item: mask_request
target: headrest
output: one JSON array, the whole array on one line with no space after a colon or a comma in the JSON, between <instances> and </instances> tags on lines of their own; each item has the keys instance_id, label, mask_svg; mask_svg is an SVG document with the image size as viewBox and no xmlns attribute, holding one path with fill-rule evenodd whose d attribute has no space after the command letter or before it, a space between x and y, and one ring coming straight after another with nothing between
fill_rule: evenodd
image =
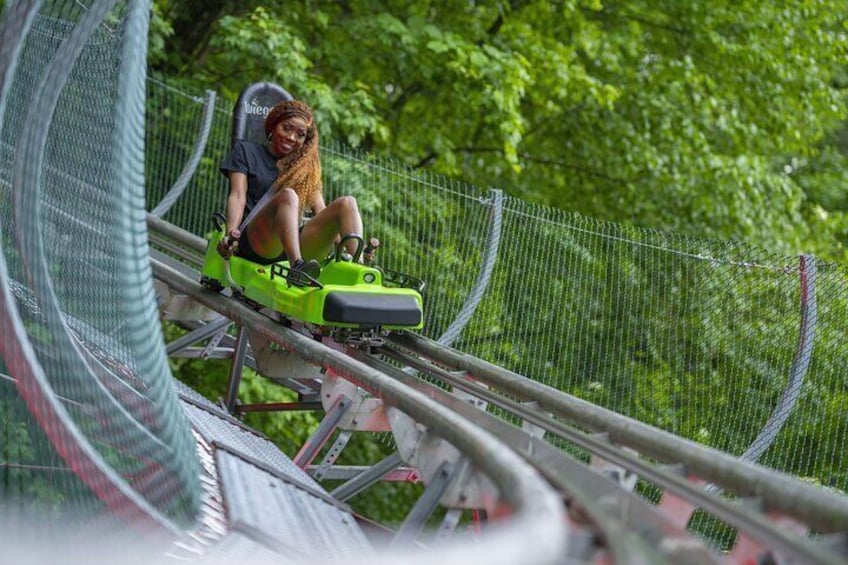
<instances>
[{"instance_id":1,"label":"headrest","mask_svg":"<svg viewBox=\"0 0 848 565\"><path fill-rule=\"evenodd\" d=\"M233 110L233 126L231 144L240 139L261 143L265 142L264 120L273 106L282 101L292 99L291 95L279 85L267 82L252 83L243 90L238 99Z\"/></svg>"}]
</instances>

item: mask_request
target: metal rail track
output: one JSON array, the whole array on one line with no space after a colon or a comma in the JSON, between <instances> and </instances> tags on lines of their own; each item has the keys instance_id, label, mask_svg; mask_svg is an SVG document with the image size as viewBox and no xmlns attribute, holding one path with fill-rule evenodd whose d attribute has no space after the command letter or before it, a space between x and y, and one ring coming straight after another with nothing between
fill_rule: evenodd
<instances>
[{"instance_id":1,"label":"metal rail track","mask_svg":"<svg viewBox=\"0 0 848 565\"><path fill-rule=\"evenodd\" d=\"M732 526L781 557L803 563L846 563L845 533L848 529L848 500L784 475L757 466L595 406L415 334L404 333L388 336L384 355L420 372L420 382L437 380L481 399L522 420L530 422L554 436L633 473L665 492L670 492ZM562 482L564 473L594 500L603 500L606 513L661 547L675 547L675 559L683 554L686 563L697 562L704 554L689 541L680 543L686 536L680 529L681 524L660 515L656 506L606 480L597 482L597 474L582 464L579 470L561 460L570 458L566 453L553 449L547 442L531 442L533 449L523 448L524 437L511 446L533 463L560 492L569 492ZM835 533L824 543L818 543L790 531L773 518L779 513L818 531ZM704 488L703 482L710 482L743 498L732 499L720 496L714 489ZM575 411L563 408L578 404L594 418L575 418ZM466 414L488 430L487 420L478 409L478 415ZM401 370L391 375L408 382L412 378ZM660 463L654 463L636 453L636 448ZM495 434L504 439L515 435L501 431ZM589 433L575 426L595 428L596 433ZM507 424L500 420L500 431Z\"/></svg>"},{"instance_id":2,"label":"metal rail track","mask_svg":"<svg viewBox=\"0 0 848 565\"><path fill-rule=\"evenodd\" d=\"M209 291L180 271L151 258L154 277L168 284L172 289L190 296L205 306L219 312L241 326L248 326L287 350L295 351L310 363L333 370L337 374L356 383L364 389L426 425L435 433L457 447L496 484L513 513L513 528L499 533L509 539L508 552L497 556L497 563L517 562L522 554L534 553L538 558L535 563L558 563L565 548L567 530L559 497L541 478L536 471L499 440L453 412L444 408L430 398L363 363L292 329L275 322L262 314L231 298Z\"/></svg>"}]
</instances>

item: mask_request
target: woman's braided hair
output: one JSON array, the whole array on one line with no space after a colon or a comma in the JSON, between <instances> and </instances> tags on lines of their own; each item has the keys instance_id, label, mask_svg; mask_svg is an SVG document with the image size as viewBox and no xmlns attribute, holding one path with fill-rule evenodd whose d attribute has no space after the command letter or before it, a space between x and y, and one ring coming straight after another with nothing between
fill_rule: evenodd
<instances>
[{"instance_id":1,"label":"woman's braided hair","mask_svg":"<svg viewBox=\"0 0 848 565\"><path fill-rule=\"evenodd\" d=\"M295 117L301 118L307 125L306 138L300 147L288 154L281 157L277 162L278 175L273 187L275 191L287 188L294 190L298 197L300 211L309 202L316 191L320 193L322 189L322 174L318 150L318 134L311 108L303 102L296 100L288 100L275 105L270 111L266 118L264 123L266 134L270 135L279 122Z\"/></svg>"}]
</instances>

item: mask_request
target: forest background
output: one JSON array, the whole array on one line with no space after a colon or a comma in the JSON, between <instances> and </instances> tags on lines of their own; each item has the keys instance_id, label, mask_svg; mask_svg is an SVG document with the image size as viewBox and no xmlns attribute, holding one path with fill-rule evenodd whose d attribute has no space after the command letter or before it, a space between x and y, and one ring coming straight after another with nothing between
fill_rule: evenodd
<instances>
[{"instance_id":1,"label":"forest background","mask_svg":"<svg viewBox=\"0 0 848 565\"><path fill-rule=\"evenodd\" d=\"M758 1L684 3L673 1L451 2L289 2L154 0L149 53L149 73L190 90L211 88L232 101L246 84L262 79L278 83L314 107L322 137L479 186L499 188L514 196L605 220L706 238L743 241L782 254L812 253L826 260L845 263L848 237L848 105L848 21L842 0L766 4ZM247 418L292 455L317 421L314 414L263 414ZM396 521L415 493L398 496L397 491L416 487L383 484L368 498L352 501L356 509L380 521ZM175 374L211 398L222 395L228 367L213 368L208 362L176 360ZM242 386L241 401L280 400L280 388L250 376ZM349 446L344 457L375 461L385 445L378 443Z\"/></svg>"},{"instance_id":2,"label":"forest background","mask_svg":"<svg viewBox=\"0 0 848 565\"><path fill-rule=\"evenodd\" d=\"M824 0L769 4L753 0L681 3L673 0L477 2L394 1L266 2L231 0L155 0L149 53L150 71L195 88L212 88L233 101L244 85L257 80L275 81L315 107L323 136L484 187L494 187L528 200L571 210L591 217L710 238L740 240L778 252L812 254L843 261L848 224L846 94L848 90L848 18L843 0Z\"/></svg>"}]
</instances>

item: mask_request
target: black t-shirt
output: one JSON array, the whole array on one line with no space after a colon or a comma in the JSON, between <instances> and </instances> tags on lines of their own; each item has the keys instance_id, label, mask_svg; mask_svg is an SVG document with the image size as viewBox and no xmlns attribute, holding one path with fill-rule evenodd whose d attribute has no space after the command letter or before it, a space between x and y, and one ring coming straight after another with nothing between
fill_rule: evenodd
<instances>
[{"instance_id":1,"label":"black t-shirt","mask_svg":"<svg viewBox=\"0 0 848 565\"><path fill-rule=\"evenodd\" d=\"M249 212L273 184L277 177L276 157L269 152L267 146L243 140L237 140L229 153L222 162L219 169L228 179L230 171L244 173L247 177L248 190L246 199L245 214Z\"/></svg>"}]
</instances>

